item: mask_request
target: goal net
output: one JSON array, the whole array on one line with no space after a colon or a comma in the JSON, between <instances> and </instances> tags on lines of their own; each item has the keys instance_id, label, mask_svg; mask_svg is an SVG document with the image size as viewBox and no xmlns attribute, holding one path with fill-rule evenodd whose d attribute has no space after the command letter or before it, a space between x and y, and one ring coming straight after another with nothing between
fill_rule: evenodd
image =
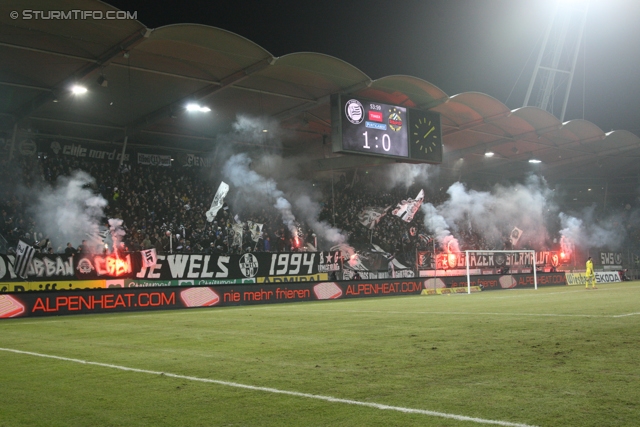
<instances>
[{"instance_id":1,"label":"goal net","mask_svg":"<svg viewBox=\"0 0 640 427\"><path fill-rule=\"evenodd\" d=\"M465 261L468 293L471 294L471 279L470 270L472 262L471 258L477 258L477 255L484 255L492 265L499 269L503 268L503 279L508 280L509 273L508 272L512 267L517 266L521 267L526 266L531 266L534 280L534 286L537 291L536 255L534 250L465 250ZM510 280L515 280L512 276Z\"/></svg>"}]
</instances>

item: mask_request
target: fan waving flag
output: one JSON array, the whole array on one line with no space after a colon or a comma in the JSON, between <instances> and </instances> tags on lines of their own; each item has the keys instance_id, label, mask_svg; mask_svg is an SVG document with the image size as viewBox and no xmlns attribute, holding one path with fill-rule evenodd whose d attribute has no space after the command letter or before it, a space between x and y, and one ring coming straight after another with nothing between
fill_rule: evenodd
<instances>
[{"instance_id":1,"label":"fan waving flag","mask_svg":"<svg viewBox=\"0 0 640 427\"><path fill-rule=\"evenodd\" d=\"M421 189L415 200L410 198L401 202L397 205L396 209L393 210L393 214L397 216L406 222L411 222L414 216L422 204L424 197L424 191Z\"/></svg>"},{"instance_id":2,"label":"fan waving flag","mask_svg":"<svg viewBox=\"0 0 640 427\"><path fill-rule=\"evenodd\" d=\"M258 242L262 236L262 234L263 224L256 223L251 221L248 221L247 223L252 239L254 242Z\"/></svg>"},{"instance_id":3,"label":"fan waving flag","mask_svg":"<svg viewBox=\"0 0 640 427\"><path fill-rule=\"evenodd\" d=\"M32 246L20 240L16 252L16 256L14 265L14 269L17 275L25 280L27 276L27 271L33 257L36 251Z\"/></svg>"},{"instance_id":4,"label":"fan waving flag","mask_svg":"<svg viewBox=\"0 0 640 427\"><path fill-rule=\"evenodd\" d=\"M215 195L210 208L206 213L206 215L208 222L213 222L217 213L222 206L225 198L229 190L229 185L222 181L221 182Z\"/></svg>"},{"instance_id":5,"label":"fan waving flag","mask_svg":"<svg viewBox=\"0 0 640 427\"><path fill-rule=\"evenodd\" d=\"M512 246L515 247L522 235L523 231L517 227L514 227L510 234L510 241Z\"/></svg>"},{"instance_id":6,"label":"fan waving flag","mask_svg":"<svg viewBox=\"0 0 640 427\"><path fill-rule=\"evenodd\" d=\"M139 251L141 252L143 265L145 267L154 267L157 263L157 253L155 248L151 249Z\"/></svg>"},{"instance_id":7,"label":"fan waving flag","mask_svg":"<svg viewBox=\"0 0 640 427\"><path fill-rule=\"evenodd\" d=\"M380 220L386 213L390 206L385 208L368 206L357 216L361 224L370 229L373 229L378 224Z\"/></svg>"}]
</instances>

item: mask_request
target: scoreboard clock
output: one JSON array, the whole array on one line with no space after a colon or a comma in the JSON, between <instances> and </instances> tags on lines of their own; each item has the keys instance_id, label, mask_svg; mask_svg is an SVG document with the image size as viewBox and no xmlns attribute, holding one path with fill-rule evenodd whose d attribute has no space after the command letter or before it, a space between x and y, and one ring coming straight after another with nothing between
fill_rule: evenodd
<instances>
[{"instance_id":1,"label":"scoreboard clock","mask_svg":"<svg viewBox=\"0 0 640 427\"><path fill-rule=\"evenodd\" d=\"M442 137L440 115L437 113L412 109L410 112L410 125L409 132L410 154L411 159L434 163L441 163L443 154L442 145Z\"/></svg>"},{"instance_id":2,"label":"scoreboard clock","mask_svg":"<svg viewBox=\"0 0 640 427\"><path fill-rule=\"evenodd\" d=\"M332 95L331 100L333 152L360 154L393 158L401 160L437 163L442 162L442 149L440 119L439 114L348 96Z\"/></svg>"}]
</instances>

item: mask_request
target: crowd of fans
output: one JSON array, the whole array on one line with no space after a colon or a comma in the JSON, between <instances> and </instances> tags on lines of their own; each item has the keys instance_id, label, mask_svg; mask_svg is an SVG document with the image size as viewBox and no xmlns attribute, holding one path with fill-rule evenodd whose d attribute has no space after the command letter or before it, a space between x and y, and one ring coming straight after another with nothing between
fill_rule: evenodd
<instances>
[{"instance_id":1,"label":"crowd of fans","mask_svg":"<svg viewBox=\"0 0 640 427\"><path fill-rule=\"evenodd\" d=\"M47 235L33 211L34 199L31 195L37 190L54 185L59 177L71 175L73 171L84 170L96 180L91 189L107 200L101 232L107 237L108 218L121 218L126 233L122 243L130 251L154 248L160 253L239 253L247 251L270 251L313 250L317 242L314 232L307 224L296 224L295 231L283 225L281 213L271 206L257 206L237 212L226 203L213 222L207 222L206 215L218 185L205 178L201 168L145 166L132 162L121 166L119 162L78 158L67 156L44 156L36 157L19 157L11 163L6 158L0 159L0 234L9 248L15 247L19 239L40 246L44 252L60 253L82 246L80 241L67 242L54 235ZM434 239L424 224L422 211L418 210L412 222L408 223L391 214L397 203L417 194L421 188L416 186L385 191L361 178L343 175L336 182L324 184L319 220L341 230L352 246L375 244L411 266L417 250L430 250L434 245ZM470 228L458 230L457 236L466 249L505 249L505 238L489 242ZM373 230L361 224L360 217L364 207L390 208ZM245 224L242 240L234 239L238 221L264 224L260 236L251 234ZM446 200L446 191L427 194L427 201L437 205ZM92 250L104 250L103 246Z\"/></svg>"}]
</instances>

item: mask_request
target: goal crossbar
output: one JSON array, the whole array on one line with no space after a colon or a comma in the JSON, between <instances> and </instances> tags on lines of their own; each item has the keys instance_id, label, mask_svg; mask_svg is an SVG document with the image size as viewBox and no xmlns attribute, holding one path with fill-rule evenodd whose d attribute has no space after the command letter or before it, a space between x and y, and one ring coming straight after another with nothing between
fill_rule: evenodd
<instances>
[{"instance_id":1,"label":"goal crossbar","mask_svg":"<svg viewBox=\"0 0 640 427\"><path fill-rule=\"evenodd\" d=\"M471 282L470 278L469 257L469 253L483 253L487 254L502 253L532 253L532 267L534 279L534 287L537 291L537 274L535 250L465 250L465 261L467 277L467 282L468 294L471 294Z\"/></svg>"}]
</instances>

